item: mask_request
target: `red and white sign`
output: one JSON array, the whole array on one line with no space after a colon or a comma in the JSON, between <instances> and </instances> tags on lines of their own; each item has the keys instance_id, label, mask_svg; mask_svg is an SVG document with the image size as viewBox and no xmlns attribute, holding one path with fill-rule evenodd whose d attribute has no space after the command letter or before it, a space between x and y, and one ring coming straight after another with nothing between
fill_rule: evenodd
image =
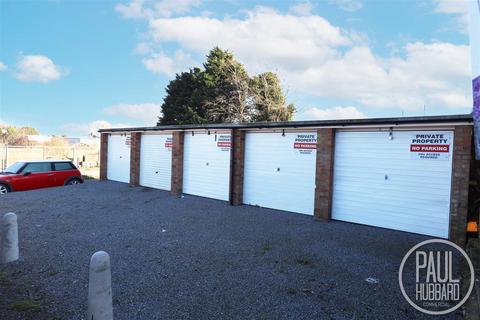
<instances>
[{"instance_id":1,"label":"red and white sign","mask_svg":"<svg viewBox=\"0 0 480 320\"><path fill-rule=\"evenodd\" d=\"M172 137L167 137L165 141L165 145L164 145L166 149L172 149L173 143Z\"/></svg>"},{"instance_id":2,"label":"red and white sign","mask_svg":"<svg viewBox=\"0 0 480 320\"><path fill-rule=\"evenodd\" d=\"M294 148L297 149L316 149L316 143L296 143L298 142L294 143Z\"/></svg>"},{"instance_id":3,"label":"red and white sign","mask_svg":"<svg viewBox=\"0 0 480 320\"><path fill-rule=\"evenodd\" d=\"M229 142L225 141L220 141L218 142L217 143L217 147L229 147L231 146L231 142L227 141Z\"/></svg>"},{"instance_id":4,"label":"red and white sign","mask_svg":"<svg viewBox=\"0 0 480 320\"><path fill-rule=\"evenodd\" d=\"M410 147L410 151L413 152L449 152L449 145L426 145L412 144Z\"/></svg>"},{"instance_id":5,"label":"red and white sign","mask_svg":"<svg viewBox=\"0 0 480 320\"><path fill-rule=\"evenodd\" d=\"M315 134L312 134L304 133L302 134L297 134L295 137L294 143L293 144L293 148L297 150L299 154L311 154L317 147L317 139Z\"/></svg>"},{"instance_id":6,"label":"red and white sign","mask_svg":"<svg viewBox=\"0 0 480 320\"><path fill-rule=\"evenodd\" d=\"M218 135L217 140L217 147L221 149L223 151L230 151L231 143L231 135Z\"/></svg>"},{"instance_id":7,"label":"red and white sign","mask_svg":"<svg viewBox=\"0 0 480 320\"><path fill-rule=\"evenodd\" d=\"M410 143L410 153L412 159L437 160L447 160L450 158L451 150L451 132L435 132L417 132L413 134Z\"/></svg>"}]
</instances>

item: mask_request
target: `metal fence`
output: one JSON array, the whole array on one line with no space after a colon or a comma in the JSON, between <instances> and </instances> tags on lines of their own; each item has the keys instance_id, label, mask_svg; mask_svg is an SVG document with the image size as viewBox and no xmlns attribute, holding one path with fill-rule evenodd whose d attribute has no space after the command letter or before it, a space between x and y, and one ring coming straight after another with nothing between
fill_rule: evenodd
<instances>
[{"instance_id":1,"label":"metal fence","mask_svg":"<svg viewBox=\"0 0 480 320\"><path fill-rule=\"evenodd\" d=\"M71 160L77 166L84 168L98 167L100 161L99 146L80 147L72 146L12 146L0 145L0 169L4 169L11 164L20 161L44 160L53 159Z\"/></svg>"}]
</instances>

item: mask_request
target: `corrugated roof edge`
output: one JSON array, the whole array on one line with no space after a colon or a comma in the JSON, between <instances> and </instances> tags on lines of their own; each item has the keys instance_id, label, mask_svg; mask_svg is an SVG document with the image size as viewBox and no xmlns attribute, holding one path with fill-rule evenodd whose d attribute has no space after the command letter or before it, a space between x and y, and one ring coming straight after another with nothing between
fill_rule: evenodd
<instances>
[{"instance_id":1,"label":"corrugated roof edge","mask_svg":"<svg viewBox=\"0 0 480 320\"><path fill-rule=\"evenodd\" d=\"M458 115L425 116L405 117L381 118L346 119L336 120L321 120L299 121L275 122L239 123L200 124L180 125L169 125L150 127L141 127L119 128L101 129L97 132L118 132L141 131L183 130L196 129L239 129L274 128L290 128L313 127L345 126L372 125L386 125L390 124L395 125L401 124L426 123L444 123L467 122L473 123L473 119L471 114L462 114Z\"/></svg>"}]
</instances>

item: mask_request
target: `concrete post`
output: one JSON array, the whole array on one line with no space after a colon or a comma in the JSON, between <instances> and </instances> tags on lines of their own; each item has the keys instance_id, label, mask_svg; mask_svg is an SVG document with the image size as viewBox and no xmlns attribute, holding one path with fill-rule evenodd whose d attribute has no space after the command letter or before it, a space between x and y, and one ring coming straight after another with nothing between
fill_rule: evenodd
<instances>
[{"instance_id":1,"label":"concrete post","mask_svg":"<svg viewBox=\"0 0 480 320\"><path fill-rule=\"evenodd\" d=\"M16 214L12 213L6 213L2 218L0 228L0 263L8 263L13 261L18 260L19 256L18 237L18 229L17 218Z\"/></svg>"},{"instance_id":2,"label":"concrete post","mask_svg":"<svg viewBox=\"0 0 480 320\"><path fill-rule=\"evenodd\" d=\"M110 258L107 252L99 251L92 255L90 262L88 298L88 313L87 320L113 320L112 294L111 285L111 273Z\"/></svg>"}]
</instances>

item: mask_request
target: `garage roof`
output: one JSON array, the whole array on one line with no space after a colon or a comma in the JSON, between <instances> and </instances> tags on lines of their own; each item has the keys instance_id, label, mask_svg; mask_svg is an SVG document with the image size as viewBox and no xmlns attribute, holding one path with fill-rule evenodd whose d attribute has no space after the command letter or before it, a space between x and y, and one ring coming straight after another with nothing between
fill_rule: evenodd
<instances>
[{"instance_id":1,"label":"garage roof","mask_svg":"<svg viewBox=\"0 0 480 320\"><path fill-rule=\"evenodd\" d=\"M348 119L336 120L321 120L299 121L273 122L239 123L200 124L178 125L168 125L149 127L112 128L108 129L100 129L99 132L118 132L141 131L183 130L202 129L250 129L273 128L294 128L317 127L345 127L354 126L389 125L393 126L415 124L457 124L462 123L473 124L473 119L471 114L462 114L458 115L425 116L405 117L383 118Z\"/></svg>"}]
</instances>

